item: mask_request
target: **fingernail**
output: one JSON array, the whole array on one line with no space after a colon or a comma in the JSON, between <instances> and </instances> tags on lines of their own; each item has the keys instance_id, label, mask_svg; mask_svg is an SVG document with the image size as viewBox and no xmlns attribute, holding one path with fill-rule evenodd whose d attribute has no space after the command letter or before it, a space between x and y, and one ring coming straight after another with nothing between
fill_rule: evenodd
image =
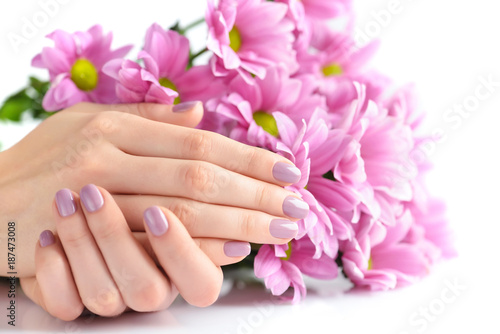
<instances>
[{"instance_id":1,"label":"fingernail","mask_svg":"<svg viewBox=\"0 0 500 334\"><path fill-rule=\"evenodd\" d=\"M76 211L76 207L73 196L72 192L68 189L62 189L57 192L55 196L56 204L60 216L65 217L69 216L75 213Z\"/></svg>"},{"instance_id":2,"label":"fingernail","mask_svg":"<svg viewBox=\"0 0 500 334\"><path fill-rule=\"evenodd\" d=\"M40 234L39 239L41 247L45 247L51 245L55 242L55 239L53 233L49 230L45 230Z\"/></svg>"},{"instance_id":3,"label":"fingernail","mask_svg":"<svg viewBox=\"0 0 500 334\"><path fill-rule=\"evenodd\" d=\"M293 196L289 196L284 200L283 207L283 211L287 216L298 219L301 219L306 218L309 212L309 208L308 204L304 201L300 199Z\"/></svg>"},{"instance_id":4,"label":"fingernail","mask_svg":"<svg viewBox=\"0 0 500 334\"><path fill-rule=\"evenodd\" d=\"M104 202L102 195L99 190L96 186L92 184L88 184L81 189L80 193L80 197L83 204L88 212L94 212L98 210L103 206Z\"/></svg>"},{"instance_id":5,"label":"fingernail","mask_svg":"<svg viewBox=\"0 0 500 334\"><path fill-rule=\"evenodd\" d=\"M185 112L194 108L200 101L190 101L188 102L184 102L173 106L172 111L175 113L180 113Z\"/></svg>"},{"instance_id":6,"label":"fingernail","mask_svg":"<svg viewBox=\"0 0 500 334\"><path fill-rule=\"evenodd\" d=\"M168 222L164 214L160 208L156 206L154 206L145 210L143 215L146 223L153 235L157 236L161 236L167 231L168 227Z\"/></svg>"},{"instance_id":7,"label":"fingernail","mask_svg":"<svg viewBox=\"0 0 500 334\"><path fill-rule=\"evenodd\" d=\"M248 242L234 241L229 241L224 244L224 252L226 256L231 257L238 257L245 256L249 255L251 251L251 247L249 243Z\"/></svg>"},{"instance_id":8,"label":"fingernail","mask_svg":"<svg viewBox=\"0 0 500 334\"><path fill-rule=\"evenodd\" d=\"M298 225L294 222L288 220L280 219L275 219L271 221L269 228L270 233L273 237L278 238L282 238L287 239L292 238L296 236L298 231Z\"/></svg>"},{"instance_id":9,"label":"fingernail","mask_svg":"<svg viewBox=\"0 0 500 334\"><path fill-rule=\"evenodd\" d=\"M295 166L291 164L283 162L278 162L274 165L273 170L273 175L275 179L282 182L291 183L295 183L299 181L301 177L301 173L299 169Z\"/></svg>"}]
</instances>

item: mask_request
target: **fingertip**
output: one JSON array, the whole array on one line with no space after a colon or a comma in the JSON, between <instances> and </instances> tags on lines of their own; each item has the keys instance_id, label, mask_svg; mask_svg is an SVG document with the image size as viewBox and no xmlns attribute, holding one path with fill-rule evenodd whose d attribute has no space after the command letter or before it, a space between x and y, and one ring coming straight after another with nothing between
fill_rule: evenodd
<instances>
[{"instance_id":1,"label":"fingertip","mask_svg":"<svg viewBox=\"0 0 500 334\"><path fill-rule=\"evenodd\" d=\"M104 203L104 198L102 192L103 189L99 189L98 187L93 184L88 184L80 190L79 196L80 194L80 199L83 205L87 212L92 213L97 211L103 207Z\"/></svg>"},{"instance_id":2,"label":"fingertip","mask_svg":"<svg viewBox=\"0 0 500 334\"><path fill-rule=\"evenodd\" d=\"M148 104L148 107L143 106L143 110L147 110L147 112L143 112L142 116L155 121L177 125L194 128L199 124L203 116L204 110L202 101L188 101L173 105L160 105Z\"/></svg>"},{"instance_id":3,"label":"fingertip","mask_svg":"<svg viewBox=\"0 0 500 334\"><path fill-rule=\"evenodd\" d=\"M146 225L149 230L154 236L159 237L163 236L167 231L169 227L169 221L166 216L169 215L169 211L167 209L156 206L153 206L146 209L143 214L144 221Z\"/></svg>"},{"instance_id":4,"label":"fingertip","mask_svg":"<svg viewBox=\"0 0 500 334\"><path fill-rule=\"evenodd\" d=\"M41 247L44 248L54 244L55 242L55 238L53 233L49 230L45 230L40 234L39 238L39 242Z\"/></svg>"},{"instance_id":5,"label":"fingertip","mask_svg":"<svg viewBox=\"0 0 500 334\"><path fill-rule=\"evenodd\" d=\"M60 217L67 217L73 215L77 210L75 198L75 194L69 189L65 188L58 191L55 195L55 200L57 211Z\"/></svg>"},{"instance_id":6,"label":"fingertip","mask_svg":"<svg viewBox=\"0 0 500 334\"><path fill-rule=\"evenodd\" d=\"M297 183L302 177L300 169L290 162L280 161L275 163L273 167L272 172L273 176L277 181L286 183L291 184Z\"/></svg>"},{"instance_id":7,"label":"fingertip","mask_svg":"<svg viewBox=\"0 0 500 334\"><path fill-rule=\"evenodd\" d=\"M241 241L227 241L226 243L225 241L223 248L224 254L228 257L234 258L245 257L249 255L251 251L251 247L250 243Z\"/></svg>"},{"instance_id":8,"label":"fingertip","mask_svg":"<svg viewBox=\"0 0 500 334\"><path fill-rule=\"evenodd\" d=\"M180 103L172 107L172 111L176 118L179 117L175 124L188 127L195 128L201 121L203 117L204 113L203 103L200 101L190 101L186 102Z\"/></svg>"}]
</instances>

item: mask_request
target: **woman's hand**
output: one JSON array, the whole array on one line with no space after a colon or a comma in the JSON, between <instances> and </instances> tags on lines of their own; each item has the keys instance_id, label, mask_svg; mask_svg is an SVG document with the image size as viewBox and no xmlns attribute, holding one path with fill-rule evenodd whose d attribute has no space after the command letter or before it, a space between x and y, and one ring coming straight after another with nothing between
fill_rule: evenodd
<instances>
[{"instance_id":1,"label":"woman's hand","mask_svg":"<svg viewBox=\"0 0 500 334\"><path fill-rule=\"evenodd\" d=\"M77 318L85 307L97 315L106 316L116 316L128 308L140 312L158 311L167 308L179 293L191 304L204 307L212 304L218 297L222 281L221 265L238 262L250 253L250 243L218 239L193 240L183 225L171 211L155 206L148 208L144 213L144 226L149 242L147 246L154 252L155 259L136 238L128 226L125 218L111 195L105 190L91 184L82 188L79 195L66 188L58 192L53 207L57 233L56 237L48 230L42 232L36 247L36 277L21 279L22 288L29 297L55 317L68 321ZM161 269L154 262L160 263Z\"/></svg>"},{"instance_id":2,"label":"woman's hand","mask_svg":"<svg viewBox=\"0 0 500 334\"><path fill-rule=\"evenodd\" d=\"M174 107L154 104L120 105L111 106L83 103L58 113L43 122L20 142L9 150L0 153L0 216L0 244L7 240L7 221L16 222L16 267L19 277L33 276L35 272L34 255L36 241L41 230L55 230L55 224L50 211L51 200L60 188L77 190L90 183L104 187L114 196L133 232L144 232L141 214L146 208L156 205L168 208L178 216L192 237L209 237L265 243L283 243L297 234L297 225L292 221L305 217L308 212L307 204L282 187L298 180L301 173L288 160L271 152L239 143L217 134L191 128L199 122L203 111L201 103L182 104ZM8 271L5 264L0 266L0 277Z\"/></svg>"}]
</instances>

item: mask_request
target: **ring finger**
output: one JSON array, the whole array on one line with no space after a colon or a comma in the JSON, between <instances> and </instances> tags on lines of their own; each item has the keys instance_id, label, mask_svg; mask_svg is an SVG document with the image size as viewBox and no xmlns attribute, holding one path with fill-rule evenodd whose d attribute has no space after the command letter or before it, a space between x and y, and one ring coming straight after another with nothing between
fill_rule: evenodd
<instances>
[{"instance_id":1,"label":"ring finger","mask_svg":"<svg viewBox=\"0 0 500 334\"><path fill-rule=\"evenodd\" d=\"M290 220L274 216L258 211L219 205L209 204L183 198L157 196L113 195L114 199L122 211L132 231L139 232L144 230L141 213L147 208L155 205L167 208L173 212L185 226L192 237L209 238L223 238L233 240L242 240L255 243L270 244L284 244L297 235L298 229L297 223Z\"/></svg>"}]
</instances>

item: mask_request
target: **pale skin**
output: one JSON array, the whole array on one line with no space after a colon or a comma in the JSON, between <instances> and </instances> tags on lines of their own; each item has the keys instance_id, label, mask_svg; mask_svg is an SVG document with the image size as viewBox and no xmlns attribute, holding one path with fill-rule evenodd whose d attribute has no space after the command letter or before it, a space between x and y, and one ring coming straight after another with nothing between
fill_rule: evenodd
<instances>
[{"instance_id":1,"label":"pale skin","mask_svg":"<svg viewBox=\"0 0 500 334\"><path fill-rule=\"evenodd\" d=\"M128 308L138 311L153 311L167 308L179 292L192 305L207 306L216 301L222 281L220 266L240 261L245 256L226 256L223 245L229 241L280 244L290 241L291 237L279 238L269 233L272 219L289 220L288 229L293 229L298 218L284 214L284 202L295 195L282 187L289 184L278 180L272 172L277 163L292 164L288 160L271 152L241 144L214 133L193 129L202 117L202 104L198 103L181 112L172 112L172 107L152 104L124 105L100 105L83 103L60 112L45 121L15 146L0 154L0 245L7 245L7 222L16 221L16 272L27 295L54 316L67 320L75 319L85 307L98 315L113 316ZM151 206L158 206L168 222L168 228L162 236L153 235L144 223L143 212ZM89 213L80 203L79 190L87 184L95 184L104 201L102 208ZM70 189L76 204L76 213L66 217L60 215L54 200L55 193L64 188ZM41 248L38 238L43 229L55 233L55 243ZM0 276L7 276L8 268L5 260L0 265ZM131 280L145 281L147 285L127 284ZM56 286L58 293L52 294Z\"/></svg>"}]
</instances>

